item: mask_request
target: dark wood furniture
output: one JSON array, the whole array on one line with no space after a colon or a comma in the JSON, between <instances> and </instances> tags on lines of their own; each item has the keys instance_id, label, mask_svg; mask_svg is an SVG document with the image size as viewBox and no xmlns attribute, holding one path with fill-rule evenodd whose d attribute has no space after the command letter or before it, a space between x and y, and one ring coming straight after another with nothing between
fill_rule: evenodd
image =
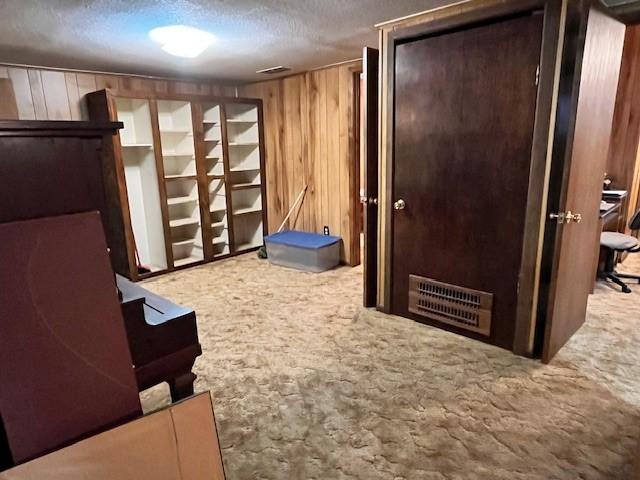
<instances>
[{"instance_id":1,"label":"dark wood furniture","mask_svg":"<svg viewBox=\"0 0 640 480\"><path fill-rule=\"evenodd\" d=\"M267 232L262 102L256 99L159 94L134 96L114 95L106 90L91 93L87 96L91 118L97 121L123 121L124 127L114 139L108 150L116 181L110 184L109 196L117 204L124 227L124 250L127 260L125 265L120 264L117 272L134 281L150 276L223 258L255 249L263 245L263 236Z\"/></svg>"},{"instance_id":2,"label":"dark wood furniture","mask_svg":"<svg viewBox=\"0 0 640 480\"><path fill-rule=\"evenodd\" d=\"M111 252L112 264L115 270L123 269L127 262L126 251L120 246L124 244L124 228L120 209L114 209L113 199L105 195L114 187L107 185L115 178L111 163L105 160L105 150L111 146L111 138L123 124L115 122L39 121L0 121L0 223L35 218L97 210L101 213L102 220Z\"/></svg>"},{"instance_id":3,"label":"dark wood furniture","mask_svg":"<svg viewBox=\"0 0 640 480\"><path fill-rule=\"evenodd\" d=\"M162 382L168 382L173 402L193 394L193 383L196 377L191 371L195 360L202 352L198 339L195 312L190 309L176 305L117 274L117 286L122 295L121 305L138 386L141 391Z\"/></svg>"},{"instance_id":4,"label":"dark wood furniture","mask_svg":"<svg viewBox=\"0 0 640 480\"><path fill-rule=\"evenodd\" d=\"M0 224L2 243L0 250L0 306L3 312L0 330L0 413L13 463L21 463L141 415L141 408L130 354L99 212L84 213Z\"/></svg>"}]
</instances>

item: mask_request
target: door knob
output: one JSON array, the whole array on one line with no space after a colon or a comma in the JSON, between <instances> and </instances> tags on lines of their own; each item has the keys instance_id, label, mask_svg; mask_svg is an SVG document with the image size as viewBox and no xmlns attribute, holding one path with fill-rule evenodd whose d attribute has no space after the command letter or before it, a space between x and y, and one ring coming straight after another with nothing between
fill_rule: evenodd
<instances>
[{"instance_id":1,"label":"door knob","mask_svg":"<svg viewBox=\"0 0 640 480\"><path fill-rule=\"evenodd\" d=\"M404 200L402 199L397 200L399 201L394 202L393 207L396 210L404 210L406 206L406 204Z\"/></svg>"}]
</instances>

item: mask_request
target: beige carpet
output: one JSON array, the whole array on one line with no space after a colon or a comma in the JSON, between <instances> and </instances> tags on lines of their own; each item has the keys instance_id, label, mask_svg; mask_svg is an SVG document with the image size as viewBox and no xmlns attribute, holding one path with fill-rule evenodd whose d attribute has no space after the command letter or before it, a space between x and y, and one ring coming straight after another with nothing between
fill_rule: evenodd
<instances>
[{"instance_id":1,"label":"beige carpet","mask_svg":"<svg viewBox=\"0 0 640 480\"><path fill-rule=\"evenodd\" d=\"M196 309L203 354L196 363L197 391L212 390L227 480L264 479L542 479L628 479L640 431L640 285L628 296L601 285L591 299L587 323L549 366L515 356L511 353L413 322L360 308L361 269L342 268L322 274L309 274L272 266L252 254L146 281L146 288ZM143 393L143 402L147 410L167 404L167 388L161 387ZM640 260L625 267L640 271Z\"/></svg>"}]
</instances>

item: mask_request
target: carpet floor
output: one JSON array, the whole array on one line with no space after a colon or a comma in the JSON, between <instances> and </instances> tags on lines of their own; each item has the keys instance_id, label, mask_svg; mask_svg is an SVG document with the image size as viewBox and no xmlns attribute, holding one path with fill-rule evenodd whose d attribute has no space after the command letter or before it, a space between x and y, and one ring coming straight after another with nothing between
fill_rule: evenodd
<instances>
[{"instance_id":1,"label":"carpet floor","mask_svg":"<svg viewBox=\"0 0 640 480\"><path fill-rule=\"evenodd\" d=\"M144 287L196 310L203 354L195 363L196 391L212 391L227 480L272 479L391 479L537 479L628 479L640 432L640 285L628 296L600 284L590 299L587 322L548 366L463 337L361 307L362 269L345 267L317 275L272 266L252 254L152 279ZM146 411L168 404L168 388L160 386L141 394ZM626 270L640 272L640 260L628 259Z\"/></svg>"}]
</instances>

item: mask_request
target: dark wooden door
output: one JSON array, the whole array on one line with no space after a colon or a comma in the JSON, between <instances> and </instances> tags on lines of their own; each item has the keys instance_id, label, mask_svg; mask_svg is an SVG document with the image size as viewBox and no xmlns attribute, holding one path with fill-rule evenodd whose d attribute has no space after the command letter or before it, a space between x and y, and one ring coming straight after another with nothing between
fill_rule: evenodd
<instances>
[{"instance_id":1,"label":"dark wooden door","mask_svg":"<svg viewBox=\"0 0 640 480\"><path fill-rule=\"evenodd\" d=\"M585 321L588 297L594 282L593 272L599 250L599 237L601 228L599 220L599 207L602 194L602 182L606 166L620 67L624 37L624 25L593 9L590 13L584 48L571 154L556 177L560 182L559 202L549 201L552 209L549 214L568 213L581 215L581 221L572 220L559 223L555 220L549 220L547 241L552 242L553 257L549 275L550 280L542 358L547 363L580 327Z\"/></svg>"},{"instance_id":2,"label":"dark wooden door","mask_svg":"<svg viewBox=\"0 0 640 480\"><path fill-rule=\"evenodd\" d=\"M534 14L409 41L395 47L395 79L393 200L399 209L393 211L392 312L512 349L513 344L534 123L537 93L537 70L540 57L543 16ZM487 293L493 303L491 325L484 333L457 317L448 322L409 312L410 274L455 286Z\"/></svg>"},{"instance_id":3,"label":"dark wooden door","mask_svg":"<svg viewBox=\"0 0 640 480\"><path fill-rule=\"evenodd\" d=\"M363 139L362 146L362 163L364 183L362 189L364 248L364 307L376 307L377 299L377 268L378 202L378 86L379 51L365 46L363 53L363 68L362 91L363 113L361 118Z\"/></svg>"}]
</instances>

